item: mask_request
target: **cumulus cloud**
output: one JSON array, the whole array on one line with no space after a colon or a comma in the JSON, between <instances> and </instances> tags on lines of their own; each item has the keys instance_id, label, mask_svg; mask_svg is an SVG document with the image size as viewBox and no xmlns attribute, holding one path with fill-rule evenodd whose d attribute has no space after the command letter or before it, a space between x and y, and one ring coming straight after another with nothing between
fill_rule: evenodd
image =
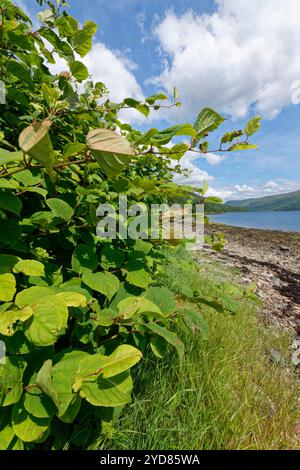
<instances>
[{"instance_id":1,"label":"cumulus cloud","mask_svg":"<svg viewBox=\"0 0 300 470\"><path fill-rule=\"evenodd\" d=\"M109 90L110 99L115 102L120 102L125 98L130 97L139 100L143 100L143 93L141 88L134 75L134 70L136 69L136 65L118 51L114 51L110 49L104 44L100 42L95 42L90 52L84 58L76 57L86 65L94 82L103 82ZM119 116L122 120L132 122L144 122L145 118L138 111L131 109L121 111ZM52 73L58 73L68 69L66 62L56 55L55 57L56 63L48 65Z\"/></svg>"},{"instance_id":2,"label":"cumulus cloud","mask_svg":"<svg viewBox=\"0 0 300 470\"><path fill-rule=\"evenodd\" d=\"M178 17L173 11L169 11L161 22L155 27L155 33L160 43L160 47L167 59L164 71L153 81L159 86L164 86L169 92L175 86L179 87L183 106L177 110L177 117L188 119L192 114L196 114L201 108L208 105L235 118L243 118L253 106L265 117L271 118L276 116L283 107L292 103L292 87L295 80L300 79L300 56L299 52L300 34L300 0L250 0L215 0L217 10L211 14L199 14L189 11Z\"/></svg>"},{"instance_id":3,"label":"cumulus cloud","mask_svg":"<svg viewBox=\"0 0 300 470\"><path fill-rule=\"evenodd\" d=\"M249 185L245 184L238 184L223 186L219 186L216 188L214 188L213 184L210 186L207 194L210 196L216 196L220 197L225 200L239 200L251 198L261 197L285 193L300 190L300 181L282 181L284 182L269 181L268 183L262 184Z\"/></svg>"},{"instance_id":4,"label":"cumulus cloud","mask_svg":"<svg viewBox=\"0 0 300 470\"><path fill-rule=\"evenodd\" d=\"M196 160L199 160L199 156L192 152L187 152L184 156L179 163L180 167L184 170L188 170L189 174L187 177L180 175L176 174L173 180L179 184L184 184L198 186L202 186L204 180L209 182L214 180L214 177L207 172L201 169L195 164ZM177 162L173 162L174 166L177 165Z\"/></svg>"}]
</instances>

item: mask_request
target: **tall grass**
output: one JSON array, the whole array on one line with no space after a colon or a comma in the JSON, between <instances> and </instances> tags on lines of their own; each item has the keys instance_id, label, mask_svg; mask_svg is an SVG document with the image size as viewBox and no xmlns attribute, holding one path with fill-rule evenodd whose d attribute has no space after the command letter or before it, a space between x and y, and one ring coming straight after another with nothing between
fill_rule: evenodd
<instances>
[{"instance_id":1,"label":"tall grass","mask_svg":"<svg viewBox=\"0 0 300 470\"><path fill-rule=\"evenodd\" d=\"M282 449L300 448L300 442L293 432L299 416L299 402L300 390L293 371L286 366L287 362L289 337L286 333L264 327L259 322L254 305L248 301L242 301L235 316L217 313L208 307L200 306L201 311L205 316L208 326L208 336L206 341L202 336L189 333L178 324L179 333L187 346L184 363L180 366L173 350L160 362L149 353L134 371L135 390L132 404L124 409L110 436L98 438L90 448L131 449ZM210 288L217 274L207 267L198 272L192 264L180 262L178 257L177 263L171 263L167 270L167 284L176 291L179 281ZM276 365L269 360L271 347L280 352L282 364ZM223 274L218 269L218 277Z\"/></svg>"}]
</instances>

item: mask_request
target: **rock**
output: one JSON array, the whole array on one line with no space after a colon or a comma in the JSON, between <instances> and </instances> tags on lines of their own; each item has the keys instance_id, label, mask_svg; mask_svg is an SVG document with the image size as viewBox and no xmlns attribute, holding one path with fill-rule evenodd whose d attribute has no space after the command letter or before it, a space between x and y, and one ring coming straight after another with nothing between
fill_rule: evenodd
<instances>
[{"instance_id":1,"label":"rock","mask_svg":"<svg viewBox=\"0 0 300 470\"><path fill-rule=\"evenodd\" d=\"M279 247L280 250L284 252L290 251L290 248L286 246L283 245Z\"/></svg>"},{"instance_id":2,"label":"rock","mask_svg":"<svg viewBox=\"0 0 300 470\"><path fill-rule=\"evenodd\" d=\"M272 363L274 363L278 365L282 363L282 356L280 352L272 348L269 351L270 355L270 359ZM300 364L300 360L299 358L299 362Z\"/></svg>"},{"instance_id":3,"label":"rock","mask_svg":"<svg viewBox=\"0 0 300 470\"><path fill-rule=\"evenodd\" d=\"M292 354L291 359L292 364L298 367L300 364L300 351L298 350L296 351Z\"/></svg>"}]
</instances>

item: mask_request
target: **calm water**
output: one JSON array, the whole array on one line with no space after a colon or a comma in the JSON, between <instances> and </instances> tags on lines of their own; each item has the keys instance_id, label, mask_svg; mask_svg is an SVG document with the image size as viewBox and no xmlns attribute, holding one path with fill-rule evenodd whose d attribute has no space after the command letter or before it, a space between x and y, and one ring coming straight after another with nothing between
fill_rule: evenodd
<instances>
[{"instance_id":1,"label":"calm water","mask_svg":"<svg viewBox=\"0 0 300 470\"><path fill-rule=\"evenodd\" d=\"M275 212L267 211L265 212L241 212L218 214L213 214L209 216L210 220L214 222L223 223L229 225L241 227L263 229L278 230L283 231L300 232L300 211L279 211Z\"/></svg>"}]
</instances>

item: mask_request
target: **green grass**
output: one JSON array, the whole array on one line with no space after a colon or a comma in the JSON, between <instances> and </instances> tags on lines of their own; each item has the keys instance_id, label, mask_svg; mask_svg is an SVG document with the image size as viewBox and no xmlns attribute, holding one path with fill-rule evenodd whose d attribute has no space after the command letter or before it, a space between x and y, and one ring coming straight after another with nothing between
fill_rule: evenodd
<instances>
[{"instance_id":1,"label":"green grass","mask_svg":"<svg viewBox=\"0 0 300 470\"><path fill-rule=\"evenodd\" d=\"M158 360L149 352L133 373L135 386L132 404L125 408L113 431L106 437L99 437L90 448L129 449L281 449L300 448L300 442L293 435L293 430L299 418L298 400L300 392L293 370L286 366L271 364L269 351L271 347L281 352L282 358L287 358L289 339L287 334L262 326L259 322L254 304L247 300L241 300L236 316L219 313L206 306L200 306L208 325L207 341L201 335L189 333L179 323L178 330L186 345L185 362L180 366L174 352L170 351L163 360ZM211 292L214 288L214 279L232 277L231 273L219 271L204 264L199 272L190 262L181 262L181 253L167 269L167 285L176 291L179 284L185 283ZM185 307L185 301L178 297L179 308Z\"/></svg>"}]
</instances>

